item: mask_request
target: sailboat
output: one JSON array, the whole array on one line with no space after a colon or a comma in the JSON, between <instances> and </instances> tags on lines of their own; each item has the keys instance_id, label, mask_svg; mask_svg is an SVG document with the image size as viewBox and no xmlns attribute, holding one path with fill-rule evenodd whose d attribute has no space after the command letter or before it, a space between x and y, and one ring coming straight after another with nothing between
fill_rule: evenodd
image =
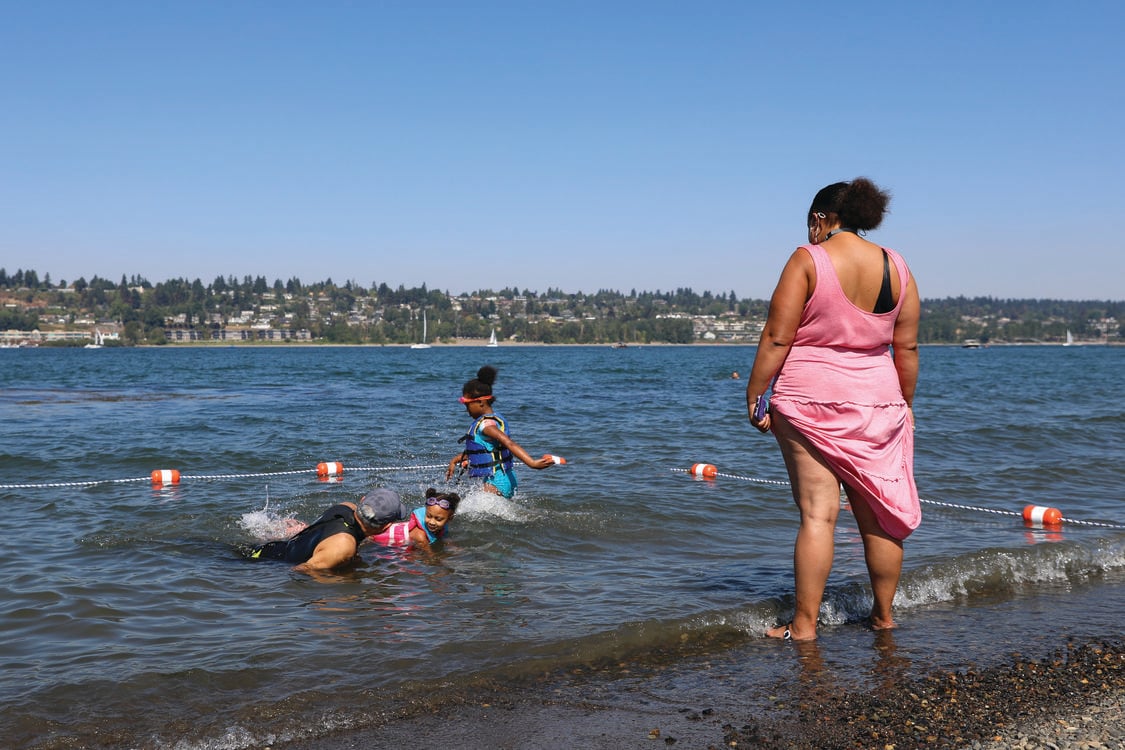
<instances>
[{"instance_id":1,"label":"sailboat","mask_svg":"<svg viewBox=\"0 0 1125 750\"><path fill-rule=\"evenodd\" d=\"M1072 334L1069 328L1066 332L1066 338L1064 346L1070 346L1074 345L1074 339Z\"/></svg>"},{"instance_id":2,"label":"sailboat","mask_svg":"<svg viewBox=\"0 0 1125 750\"><path fill-rule=\"evenodd\" d=\"M427 322L425 309L423 309L423 328L422 339L420 343L411 344L411 349L428 349L432 347L426 342L427 336Z\"/></svg>"},{"instance_id":3,"label":"sailboat","mask_svg":"<svg viewBox=\"0 0 1125 750\"><path fill-rule=\"evenodd\" d=\"M95 329L94 334L94 342L83 346L87 349L98 349L103 348L104 342L104 336L99 329Z\"/></svg>"},{"instance_id":4,"label":"sailboat","mask_svg":"<svg viewBox=\"0 0 1125 750\"><path fill-rule=\"evenodd\" d=\"M487 347L498 347L498 342L496 332L494 326L492 329Z\"/></svg>"}]
</instances>

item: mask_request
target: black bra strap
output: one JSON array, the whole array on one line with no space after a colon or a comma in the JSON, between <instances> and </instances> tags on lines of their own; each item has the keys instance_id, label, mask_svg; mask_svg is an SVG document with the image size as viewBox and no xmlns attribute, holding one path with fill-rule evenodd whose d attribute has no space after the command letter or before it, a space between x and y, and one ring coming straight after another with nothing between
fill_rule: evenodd
<instances>
[{"instance_id":1,"label":"black bra strap","mask_svg":"<svg viewBox=\"0 0 1125 750\"><path fill-rule=\"evenodd\" d=\"M889 259L885 248L883 251L883 279L879 295L873 311L874 313L879 314L889 312L893 310L895 306L895 302L893 298L891 285Z\"/></svg>"}]
</instances>

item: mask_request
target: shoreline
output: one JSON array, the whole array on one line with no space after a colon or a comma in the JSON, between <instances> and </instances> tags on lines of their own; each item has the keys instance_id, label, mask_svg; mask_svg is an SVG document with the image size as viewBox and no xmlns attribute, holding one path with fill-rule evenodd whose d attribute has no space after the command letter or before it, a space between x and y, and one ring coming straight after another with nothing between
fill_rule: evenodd
<instances>
[{"instance_id":1,"label":"shoreline","mask_svg":"<svg viewBox=\"0 0 1125 750\"><path fill-rule=\"evenodd\" d=\"M766 696L742 709L720 694L727 672L738 670L738 652L662 667L632 667L622 664L595 671L589 678L558 674L532 685L489 685L410 702L373 726L306 740L272 743L276 750L343 750L406 743L421 747L455 746L467 750L505 748L708 748L745 748L802 750L940 748L1111 748L1125 740L1125 643L1115 637L1068 642L1041 659L1014 656L985 668L937 669L914 676L898 675L868 689L841 689L827 669L809 668L816 660L808 644L774 643L804 663L802 678L770 685ZM703 690L683 688L685 681Z\"/></svg>"},{"instance_id":2,"label":"shoreline","mask_svg":"<svg viewBox=\"0 0 1125 750\"><path fill-rule=\"evenodd\" d=\"M505 342L496 347L487 346L488 339L472 339L453 342L434 342L429 345L429 349L453 349L470 348L493 349L548 348L600 348L623 349L711 347L724 348L756 348L758 344L753 341L728 342L698 341L687 343L656 342L619 345L611 343L556 343L534 342ZM133 345L107 344L102 349L220 349L243 348L371 348L410 349L414 345L407 343L335 343L320 341L297 342L293 341L194 341L190 341L159 344L137 344ZM1055 347L1076 348L1112 348L1125 347L1125 342L1081 342L1068 345L1060 342L1025 342L991 343L977 347L966 347L956 342L920 343L919 348L961 348L971 350L986 350L992 348ZM78 345L61 345L44 343L27 346L5 346L0 348L9 349L83 349Z\"/></svg>"}]
</instances>

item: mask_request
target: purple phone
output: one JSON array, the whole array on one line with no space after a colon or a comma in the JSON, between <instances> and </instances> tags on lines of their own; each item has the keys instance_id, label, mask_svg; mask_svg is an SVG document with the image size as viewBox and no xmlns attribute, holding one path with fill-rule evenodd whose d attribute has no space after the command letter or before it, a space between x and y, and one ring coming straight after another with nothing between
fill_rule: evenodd
<instances>
[{"instance_id":1,"label":"purple phone","mask_svg":"<svg viewBox=\"0 0 1125 750\"><path fill-rule=\"evenodd\" d=\"M761 421L764 417L768 409L769 401L769 397L763 394L756 397L754 416L755 421Z\"/></svg>"}]
</instances>

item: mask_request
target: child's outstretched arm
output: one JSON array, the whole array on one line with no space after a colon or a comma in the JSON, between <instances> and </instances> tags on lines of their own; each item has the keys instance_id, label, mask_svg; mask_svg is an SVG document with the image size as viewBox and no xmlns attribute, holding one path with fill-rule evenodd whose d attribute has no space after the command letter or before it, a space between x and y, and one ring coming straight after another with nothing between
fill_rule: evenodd
<instances>
[{"instance_id":1,"label":"child's outstretched arm","mask_svg":"<svg viewBox=\"0 0 1125 750\"><path fill-rule=\"evenodd\" d=\"M483 427L483 432L489 439L502 445L515 457L528 466L535 469L544 469L557 463L554 456L550 454L544 454L540 459L532 458L528 452L493 424Z\"/></svg>"}]
</instances>

